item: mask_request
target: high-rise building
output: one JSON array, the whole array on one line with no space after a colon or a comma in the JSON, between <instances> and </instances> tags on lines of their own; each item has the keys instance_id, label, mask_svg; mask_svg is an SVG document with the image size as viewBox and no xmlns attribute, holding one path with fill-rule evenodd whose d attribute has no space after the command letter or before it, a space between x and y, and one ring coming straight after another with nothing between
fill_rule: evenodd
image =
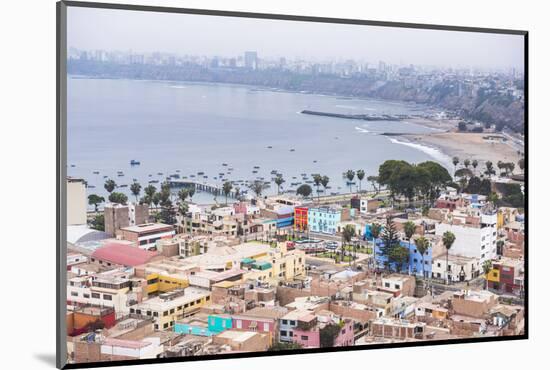
<instances>
[{"instance_id":1,"label":"high-rise building","mask_svg":"<svg viewBox=\"0 0 550 370\"><path fill-rule=\"evenodd\" d=\"M245 67L245 68L254 70L257 69L258 63L257 52L253 51L247 51L244 53Z\"/></svg>"}]
</instances>

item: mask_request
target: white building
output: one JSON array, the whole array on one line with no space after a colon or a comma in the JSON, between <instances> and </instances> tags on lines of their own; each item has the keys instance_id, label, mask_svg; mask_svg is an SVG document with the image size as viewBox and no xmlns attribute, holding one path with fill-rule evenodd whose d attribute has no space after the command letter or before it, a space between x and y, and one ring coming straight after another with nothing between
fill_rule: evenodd
<instances>
[{"instance_id":1,"label":"white building","mask_svg":"<svg viewBox=\"0 0 550 370\"><path fill-rule=\"evenodd\" d=\"M448 266L447 264L446 255L444 254L433 258L432 263L432 277L438 279L445 279L450 276L452 282L469 281L479 276L480 274L480 260L477 258L454 255L449 254L448 259Z\"/></svg>"},{"instance_id":2,"label":"white building","mask_svg":"<svg viewBox=\"0 0 550 370\"><path fill-rule=\"evenodd\" d=\"M87 221L87 206L86 185L83 179L67 178L67 225L86 225Z\"/></svg>"},{"instance_id":3,"label":"white building","mask_svg":"<svg viewBox=\"0 0 550 370\"><path fill-rule=\"evenodd\" d=\"M478 258L482 264L485 260L494 258L496 254L497 228L496 229L497 215L485 215L481 214L481 221L479 225L456 224L442 223L436 224L435 233L437 236L441 236L448 231L452 232L456 238L449 252L454 255Z\"/></svg>"},{"instance_id":4,"label":"white building","mask_svg":"<svg viewBox=\"0 0 550 370\"><path fill-rule=\"evenodd\" d=\"M127 279L111 277L110 278L84 276L72 278L68 281L67 290L67 300L72 306L85 305L90 305L102 307L114 307L116 315L128 313L129 289L130 291L131 281Z\"/></svg>"}]
</instances>

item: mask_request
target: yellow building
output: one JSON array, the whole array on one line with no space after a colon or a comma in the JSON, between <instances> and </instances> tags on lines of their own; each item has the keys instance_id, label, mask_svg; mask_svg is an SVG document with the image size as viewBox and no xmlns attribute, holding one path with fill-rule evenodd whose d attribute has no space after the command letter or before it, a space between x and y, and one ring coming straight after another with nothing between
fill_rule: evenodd
<instances>
[{"instance_id":1,"label":"yellow building","mask_svg":"<svg viewBox=\"0 0 550 370\"><path fill-rule=\"evenodd\" d=\"M170 292L176 289L180 289L187 288L189 284L187 276L179 274L173 274L152 272L146 275L147 285L147 291L148 295L152 295L162 293Z\"/></svg>"},{"instance_id":2,"label":"yellow building","mask_svg":"<svg viewBox=\"0 0 550 370\"><path fill-rule=\"evenodd\" d=\"M492 268L489 272L486 277L487 280L498 283L500 280L500 272L498 268Z\"/></svg>"},{"instance_id":3,"label":"yellow building","mask_svg":"<svg viewBox=\"0 0 550 370\"><path fill-rule=\"evenodd\" d=\"M305 252L300 250L287 251L286 243L279 243L277 248L273 248L265 255L256 258L252 258L247 261L246 265L242 265L243 269L248 269L248 272L244 274L243 279L268 280L268 279L287 280L291 280L298 276L305 276Z\"/></svg>"},{"instance_id":4,"label":"yellow building","mask_svg":"<svg viewBox=\"0 0 550 370\"><path fill-rule=\"evenodd\" d=\"M176 321L188 316L195 314L200 308L210 303L211 299L210 292L206 290L191 288L185 289L178 289L168 293L163 293L158 296L142 302L130 308L130 313L135 314L142 315L153 318L154 326L155 330L171 330Z\"/></svg>"}]
</instances>

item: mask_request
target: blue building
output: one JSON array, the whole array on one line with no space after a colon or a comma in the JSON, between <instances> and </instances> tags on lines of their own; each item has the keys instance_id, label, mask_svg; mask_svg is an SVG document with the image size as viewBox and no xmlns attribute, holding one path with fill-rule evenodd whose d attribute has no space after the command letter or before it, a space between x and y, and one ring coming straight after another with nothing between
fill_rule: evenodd
<instances>
[{"instance_id":1,"label":"blue building","mask_svg":"<svg viewBox=\"0 0 550 370\"><path fill-rule=\"evenodd\" d=\"M316 232L334 235L337 229L337 225L341 219L341 212L342 211L327 207L318 207L316 208L309 208L308 213L308 227L311 232Z\"/></svg>"},{"instance_id":2,"label":"blue building","mask_svg":"<svg viewBox=\"0 0 550 370\"><path fill-rule=\"evenodd\" d=\"M193 325L185 323L176 322L174 325L173 329L175 333L182 334L190 334L198 336L203 336L210 337L216 334L217 334L207 329L206 327L198 325Z\"/></svg>"},{"instance_id":3,"label":"blue building","mask_svg":"<svg viewBox=\"0 0 550 370\"><path fill-rule=\"evenodd\" d=\"M224 315L209 315L208 318L208 330L216 334L218 334L224 331L232 328L232 318L228 316Z\"/></svg>"},{"instance_id":4,"label":"blue building","mask_svg":"<svg viewBox=\"0 0 550 370\"><path fill-rule=\"evenodd\" d=\"M422 257L416 248L414 241L411 241L410 246L408 241L400 241L400 245L408 249L409 251L409 261L401 267L400 272L418 276L418 277L422 277L422 273L424 270L424 276L427 277L431 276L432 260L432 249L431 247L425 252L423 262ZM382 254L382 249L384 246L384 242L378 238L376 241L376 265L379 269L383 269L386 267L387 257ZM390 268L395 271L395 264L391 264ZM370 239L372 239L371 235Z\"/></svg>"},{"instance_id":5,"label":"blue building","mask_svg":"<svg viewBox=\"0 0 550 370\"><path fill-rule=\"evenodd\" d=\"M288 206L284 206L286 207L281 207L274 211L277 215L277 228L282 228L292 226L294 223L294 207Z\"/></svg>"}]
</instances>

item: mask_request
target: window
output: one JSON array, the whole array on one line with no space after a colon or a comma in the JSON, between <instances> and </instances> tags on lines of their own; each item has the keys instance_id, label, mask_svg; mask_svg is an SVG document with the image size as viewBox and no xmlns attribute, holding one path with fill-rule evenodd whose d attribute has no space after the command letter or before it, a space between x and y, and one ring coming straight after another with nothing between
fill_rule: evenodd
<instances>
[{"instance_id":1,"label":"window","mask_svg":"<svg viewBox=\"0 0 550 370\"><path fill-rule=\"evenodd\" d=\"M111 301L112 300L112 296L108 294L103 294L103 299Z\"/></svg>"},{"instance_id":2,"label":"window","mask_svg":"<svg viewBox=\"0 0 550 370\"><path fill-rule=\"evenodd\" d=\"M285 330L281 330L280 332L280 336L282 337L286 337L287 335L287 331Z\"/></svg>"},{"instance_id":3,"label":"window","mask_svg":"<svg viewBox=\"0 0 550 370\"><path fill-rule=\"evenodd\" d=\"M164 329L168 328L168 323L165 323L163 326L163 328L166 328Z\"/></svg>"},{"instance_id":4,"label":"window","mask_svg":"<svg viewBox=\"0 0 550 370\"><path fill-rule=\"evenodd\" d=\"M90 295L86 293L83 293L83 297L86 298L90 298Z\"/></svg>"},{"instance_id":5,"label":"window","mask_svg":"<svg viewBox=\"0 0 550 370\"><path fill-rule=\"evenodd\" d=\"M98 299L100 298L100 294L98 293L91 293L92 298Z\"/></svg>"},{"instance_id":6,"label":"window","mask_svg":"<svg viewBox=\"0 0 550 370\"><path fill-rule=\"evenodd\" d=\"M141 309L136 309L136 314L142 315L141 314Z\"/></svg>"},{"instance_id":7,"label":"window","mask_svg":"<svg viewBox=\"0 0 550 370\"><path fill-rule=\"evenodd\" d=\"M146 315L149 316L153 315L152 314L152 313L149 309L147 312L146 310Z\"/></svg>"},{"instance_id":8,"label":"window","mask_svg":"<svg viewBox=\"0 0 550 370\"><path fill-rule=\"evenodd\" d=\"M293 331L289 331L288 334L289 337L293 337L294 333L293 335Z\"/></svg>"},{"instance_id":9,"label":"window","mask_svg":"<svg viewBox=\"0 0 550 370\"><path fill-rule=\"evenodd\" d=\"M290 322L289 322L291 326L296 326L296 321L294 320L290 320Z\"/></svg>"},{"instance_id":10,"label":"window","mask_svg":"<svg viewBox=\"0 0 550 370\"><path fill-rule=\"evenodd\" d=\"M78 297L78 293L73 291L72 293L71 291L71 296L73 296Z\"/></svg>"},{"instance_id":11,"label":"window","mask_svg":"<svg viewBox=\"0 0 550 370\"><path fill-rule=\"evenodd\" d=\"M301 340L307 341L308 340L308 336L302 335L301 336Z\"/></svg>"},{"instance_id":12,"label":"window","mask_svg":"<svg viewBox=\"0 0 550 370\"><path fill-rule=\"evenodd\" d=\"M176 309L170 309L169 313L170 311L170 314L174 314L175 310Z\"/></svg>"},{"instance_id":13,"label":"window","mask_svg":"<svg viewBox=\"0 0 550 370\"><path fill-rule=\"evenodd\" d=\"M288 320L284 319L282 321L283 326L284 325L288 325Z\"/></svg>"},{"instance_id":14,"label":"window","mask_svg":"<svg viewBox=\"0 0 550 370\"><path fill-rule=\"evenodd\" d=\"M154 324L154 329L156 330L160 329L159 328L158 324Z\"/></svg>"},{"instance_id":15,"label":"window","mask_svg":"<svg viewBox=\"0 0 550 370\"><path fill-rule=\"evenodd\" d=\"M237 329L241 329L242 327L242 321L240 320L236 320L236 327Z\"/></svg>"},{"instance_id":16,"label":"window","mask_svg":"<svg viewBox=\"0 0 550 370\"><path fill-rule=\"evenodd\" d=\"M270 330L269 323L264 323L263 326L263 331L266 332Z\"/></svg>"},{"instance_id":17,"label":"window","mask_svg":"<svg viewBox=\"0 0 550 370\"><path fill-rule=\"evenodd\" d=\"M153 312L153 317L158 317L159 316L158 312Z\"/></svg>"},{"instance_id":18,"label":"window","mask_svg":"<svg viewBox=\"0 0 550 370\"><path fill-rule=\"evenodd\" d=\"M167 316L168 315L168 311L164 311L163 314L163 316Z\"/></svg>"}]
</instances>

